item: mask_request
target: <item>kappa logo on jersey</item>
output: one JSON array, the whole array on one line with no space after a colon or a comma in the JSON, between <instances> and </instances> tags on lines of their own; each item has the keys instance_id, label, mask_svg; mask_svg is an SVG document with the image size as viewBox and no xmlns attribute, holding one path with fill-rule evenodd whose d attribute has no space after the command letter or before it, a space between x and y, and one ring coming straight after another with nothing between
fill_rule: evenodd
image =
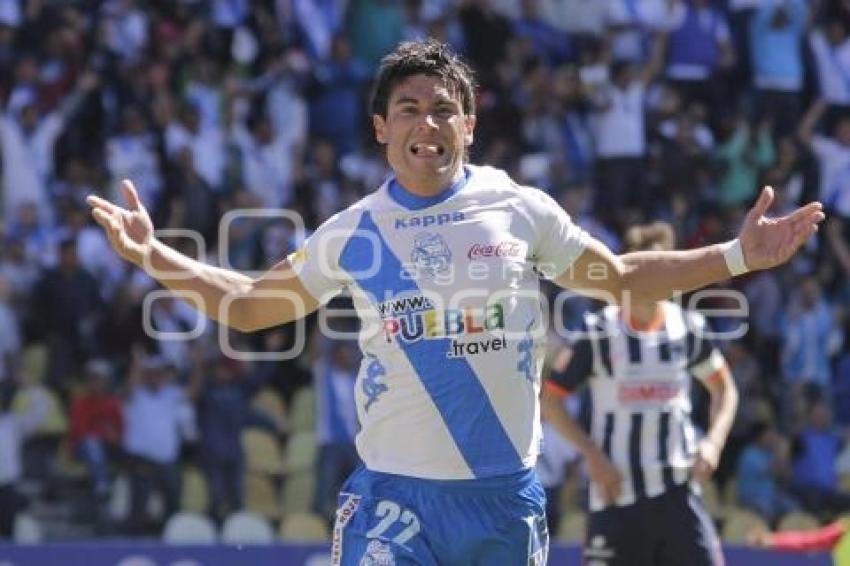
<instances>
[{"instance_id":1,"label":"kappa logo on jersey","mask_svg":"<svg viewBox=\"0 0 850 566\"><path fill-rule=\"evenodd\" d=\"M365 354L370 360L366 370L366 376L362 382L362 392L367 396L368 400L365 405L364 410L368 412L373 403L377 401L382 394L388 390L388 386L384 383L382 378L387 374L386 367L372 354Z\"/></svg>"},{"instance_id":2,"label":"kappa logo on jersey","mask_svg":"<svg viewBox=\"0 0 850 566\"><path fill-rule=\"evenodd\" d=\"M530 382L534 381L536 374L534 365L533 352L534 342L530 331L536 322L532 319L526 327L526 335L517 345L517 350L519 354L519 359L517 365L517 370L523 373L526 379Z\"/></svg>"},{"instance_id":3,"label":"kappa logo on jersey","mask_svg":"<svg viewBox=\"0 0 850 566\"><path fill-rule=\"evenodd\" d=\"M467 255L470 260L475 260L489 258L516 258L525 256L527 247L523 242L507 240L493 244L484 244L476 243L471 246Z\"/></svg>"},{"instance_id":4,"label":"kappa logo on jersey","mask_svg":"<svg viewBox=\"0 0 850 566\"><path fill-rule=\"evenodd\" d=\"M430 214L395 219L395 229L422 228L426 228L430 226L441 226L458 222L465 219L464 213L460 211L450 213Z\"/></svg>"},{"instance_id":5,"label":"kappa logo on jersey","mask_svg":"<svg viewBox=\"0 0 850 566\"><path fill-rule=\"evenodd\" d=\"M450 250L444 239L440 235L427 232L423 232L416 235L414 239L414 246L411 255L411 261L417 268L420 273L432 278L449 272L452 255Z\"/></svg>"},{"instance_id":6,"label":"kappa logo on jersey","mask_svg":"<svg viewBox=\"0 0 850 566\"><path fill-rule=\"evenodd\" d=\"M363 556L360 561L359 566L396 566L394 554L390 545L379 540L370 540Z\"/></svg>"}]
</instances>

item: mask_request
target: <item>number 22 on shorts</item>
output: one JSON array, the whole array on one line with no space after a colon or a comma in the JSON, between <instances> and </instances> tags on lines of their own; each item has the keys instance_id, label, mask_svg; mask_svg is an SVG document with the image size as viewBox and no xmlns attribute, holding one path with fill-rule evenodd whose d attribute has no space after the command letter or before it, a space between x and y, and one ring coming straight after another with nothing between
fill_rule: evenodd
<instances>
[{"instance_id":1,"label":"number 22 on shorts","mask_svg":"<svg viewBox=\"0 0 850 566\"><path fill-rule=\"evenodd\" d=\"M375 514L380 520L375 526L366 533L366 538L370 539L375 538L381 538L383 534L397 522L401 522L406 527L390 540L394 543L400 545L404 545L420 532L420 523L418 517L413 512L408 509L404 509L395 502L388 500L381 500L376 507Z\"/></svg>"}]
</instances>

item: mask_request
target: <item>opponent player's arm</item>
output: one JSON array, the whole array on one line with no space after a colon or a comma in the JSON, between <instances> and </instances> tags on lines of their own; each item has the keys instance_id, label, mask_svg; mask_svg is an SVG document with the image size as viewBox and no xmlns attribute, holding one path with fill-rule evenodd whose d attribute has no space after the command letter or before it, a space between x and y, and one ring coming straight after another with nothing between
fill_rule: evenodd
<instances>
[{"instance_id":1,"label":"opponent player's arm","mask_svg":"<svg viewBox=\"0 0 850 566\"><path fill-rule=\"evenodd\" d=\"M603 499L608 503L614 503L619 497L622 484L622 476L616 468L602 451L576 422L563 405L563 395L551 383L547 383L543 390L541 397L541 415L544 420L552 425L554 429L571 443L584 457L590 477L597 485Z\"/></svg>"},{"instance_id":2,"label":"opponent player's arm","mask_svg":"<svg viewBox=\"0 0 850 566\"><path fill-rule=\"evenodd\" d=\"M739 394L732 375L727 366L723 366L714 376L703 382L710 394L710 423L706 438L721 450L724 446L735 417L739 401Z\"/></svg>"},{"instance_id":3,"label":"opponent player's arm","mask_svg":"<svg viewBox=\"0 0 850 566\"><path fill-rule=\"evenodd\" d=\"M738 390L728 366L724 363L719 369L707 378L700 380L710 393L709 428L705 436L700 443L698 454L699 459L695 465L694 474L699 480L707 480L716 469L719 463L719 459L735 417L739 400Z\"/></svg>"},{"instance_id":4,"label":"opponent player's arm","mask_svg":"<svg viewBox=\"0 0 850 566\"><path fill-rule=\"evenodd\" d=\"M767 186L747 215L736 240L690 250L677 251L641 251L617 256L599 241L589 238L584 251L555 281L559 285L614 303L646 303L665 299L678 292L687 292L751 270L767 269L783 263L792 257L808 238L817 231L817 225L824 220L821 203L812 202L781 218L768 218L764 216L773 199L773 190Z\"/></svg>"},{"instance_id":5,"label":"opponent player's arm","mask_svg":"<svg viewBox=\"0 0 850 566\"><path fill-rule=\"evenodd\" d=\"M541 397L541 413L542 419L550 424L580 452L587 459L600 458L606 458L604 454L574 419L564 406L563 401L566 393L560 391L549 381L544 388Z\"/></svg>"},{"instance_id":6,"label":"opponent player's arm","mask_svg":"<svg viewBox=\"0 0 850 566\"><path fill-rule=\"evenodd\" d=\"M619 472L604 453L574 419L564 406L563 402L564 398L591 378L593 371L593 358L592 347L588 339L580 339L568 352L568 359L562 368L553 368L553 372L543 385L541 396L541 415L543 420L550 423L556 431L573 444L584 457L590 477L597 485L604 500L609 503L616 501L620 494L622 478Z\"/></svg>"}]
</instances>

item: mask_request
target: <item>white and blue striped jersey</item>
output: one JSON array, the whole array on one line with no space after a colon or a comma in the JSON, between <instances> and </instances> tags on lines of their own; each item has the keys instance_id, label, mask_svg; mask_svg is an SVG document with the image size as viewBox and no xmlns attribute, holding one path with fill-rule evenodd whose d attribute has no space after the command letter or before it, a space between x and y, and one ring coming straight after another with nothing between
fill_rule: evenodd
<instances>
[{"instance_id":1,"label":"white and blue striped jersey","mask_svg":"<svg viewBox=\"0 0 850 566\"><path fill-rule=\"evenodd\" d=\"M608 306L598 312L585 315L585 333L573 346L572 355L564 372L552 372L549 384L555 392L570 393L587 384L590 389L590 436L622 474L624 480L617 506L629 505L642 498L659 496L671 487L688 482L697 449L697 432L692 422L690 390L693 377L705 381L718 378L726 367L725 359L708 336L705 318L699 313L684 310L677 304L667 301L658 304L658 314L648 328L637 331L625 320L619 306ZM606 506L596 486L591 482L589 503L590 511L598 511Z\"/></svg>"},{"instance_id":2,"label":"white and blue striped jersey","mask_svg":"<svg viewBox=\"0 0 850 566\"><path fill-rule=\"evenodd\" d=\"M464 178L435 198L417 197L390 180L376 191L324 223L289 260L305 288L323 304L343 288L348 288L362 323L359 341L364 356L356 384L357 412L362 427L355 441L361 458L370 470L431 479L472 479L513 473L534 466L540 445L539 398L544 329L539 288L539 275L554 276L563 272L583 251L587 237L552 198L537 189L518 186L501 170L466 165Z\"/></svg>"}]
</instances>

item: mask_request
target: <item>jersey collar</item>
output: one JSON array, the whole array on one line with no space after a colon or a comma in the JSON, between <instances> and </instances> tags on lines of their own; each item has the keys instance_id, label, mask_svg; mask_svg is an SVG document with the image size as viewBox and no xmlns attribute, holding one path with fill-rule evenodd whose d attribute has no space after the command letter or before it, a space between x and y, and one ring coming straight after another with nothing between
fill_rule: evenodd
<instances>
[{"instance_id":1,"label":"jersey collar","mask_svg":"<svg viewBox=\"0 0 850 566\"><path fill-rule=\"evenodd\" d=\"M467 183L471 174L470 169L464 165L463 174L459 179L446 189L437 195L427 197L414 194L406 189L393 176L388 185L388 192L392 199L402 206L410 210L421 210L435 205L441 203L460 191Z\"/></svg>"}]
</instances>

